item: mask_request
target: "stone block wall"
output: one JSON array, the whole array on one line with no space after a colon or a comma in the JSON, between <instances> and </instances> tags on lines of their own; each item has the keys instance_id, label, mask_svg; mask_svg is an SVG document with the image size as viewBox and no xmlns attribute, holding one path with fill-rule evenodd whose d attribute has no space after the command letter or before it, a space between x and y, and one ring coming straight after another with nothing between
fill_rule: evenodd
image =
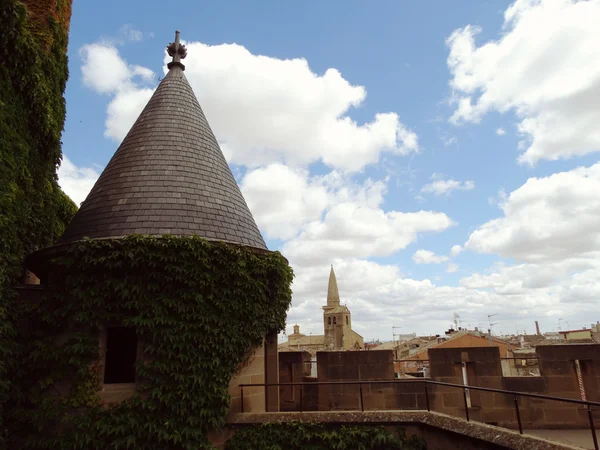
<instances>
[{"instance_id":1,"label":"stone block wall","mask_svg":"<svg viewBox=\"0 0 600 450\"><path fill-rule=\"evenodd\" d=\"M243 400L241 395L240 384L262 384L266 382L266 372L265 364L267 360L267 351L270 341L266 338L262 345L255 350L245 365L231 379L229 385L229 393L231 397L230 407L226 421L230 421L237 415L242 412L242 400L244 413L264 413L266 410L266 402L265 387L261 386L257 387L245 387L243 393ZM233 430L225 428L221 430L211 430L208 435L210 441L216 448L224 448L225 443L233 434Z\"/></svg>"},{"instance_id":2,"label":"stone block wall","mask_svg":"<svg viewBox=\"0 0 600 450\"><path fill-rule=\"evenodd\" d=\"M311 356L309 352L303 351L296 351L292 352L279 352L279 383L293 383L304 382L304 379L310 375L310 362ZM316 393L313 394L309 387L293 386L280 386L279 392L280 398L280 411L300 411L301 409L308 410L304 404L316 404L316 399L312 403L309 398L312 393L316 398Z\"/></svg>"},{"instance_id":3,"label":"stone block wall","mask_svg":"<svg viewBox=\"0 0 600 450\"><path fill-rule=\"evenodd\" d=\"M314 383L316 384L310 385L304 385L303 390L303 411L318 411L318 386L316 383L318 381L317 378L311 377L303 377L303 381L306 383Z\"/></svg>"},{"instance_id":4,"label":"stone block wall","mask_svg":"<svg viewBox=\"0 0 600 450\"><path fill-rule=\"evenodd\" d=\"M278 341L277 332L273 330L267 334L264 345L265 349L265 357L263 370L264 372L264 382L268 384L277 384L279 381L279 364ZM265 389L265 410L268 412L278 412L280 403L279 398L279 386L267 386Z\"/></svg>"},{"instance_id":5,"label":"stone block wall","mask_svg":"<svg viewBox=\"0 0 600 450\"><path fill-rule=\"evenodd\" d=\"M575 345L559 345L537 346L536 351L539 357L541 375L545 381L546 395L566 398L581 399L582 394L578 382L575 361L578 360L581 370L583 384L587 400L600 402L600 345L582 344ZM559 403L547 400L529 399L531 412L534 426L558 428L588 427L588 417L586 407L563 402ZM594 414L596 421L600 420L600 410L596 408Z\"/></svg>"},{"instance_id":6,"label":"stone block wall","mask_svg":"<svg viewBox=\"0 0 600 450\"><path fill-rule=\"evenodd\" d=\"M265 383L265 342L263 345L256 349L245 366L235 375L232 378L229 384L229 391L231 398L229 417L242 411L241 403L242 399L239 384L258 384ZM263 412L266 410L265 403L265 387L248 387L244 388L243 397L243 412Z\"/></svg>"},{"instance_id":7,"label":"stone block wall","mask_svg":"<svg viewBox=\"0 0 600 450\"><path fill-rule=\"evenodd\" d=\"M503 377L500 362L500 356L495 348L429 349L431 375L433 380L463 385L462 363L467 362L468 385L520 392L528 392L557 397L582 399L575 370L575 360L579 359L587 400L598 401L600 381L600 345L580 344L582 345L562 345L540 346L535 349L539 357L541 377ZM563 402L519 396L517 400L523 428L586 428L588 424L587 409L583 406ZM517 428L517 422L514 396L507 394L480 392L469 390L471 404L469 412L471 420ZM430 397L433 410L465 418L465 401L461 389L441 386L431 386L433 393ZM596 420L600 420L600 411L595 411Z\"/></svg>"},{"instance_id":8,"label":"stone block wall","mask_svg":"<svg viewBox=\"0 0 600 450\"><path fill-rule=\"evenodd\" d=\"M397 383L393 385L393 396L388 399L386 403L387 409L402 410L423 410L427 409L426 394L425 390L427 386L421 381L415 381L413 382Z\"/></svg>"},{"instance_id":9,"label":"stone block wall","mask_svg":"<svg viewBox=\"0 0 600 450\"><path fill-rule=\"evenodd\" d=\"M587 398L591 401L600 401L600 345L579 344L577 345L561 345L539 346L535 350L539 357L541 374L546 379L548 391L557 396L571 398L581 398L575 370L575 360L579 360Z\"/></svg>"},{"instance_id":10,"label":"stone block wall","mask_svg":"<svg viewBox=\"0 0 600 450\"><path fill-rule=\"evenodd\" d=\"M575 399L581 399L575 368L575 360L579 360L587 399L599 402L600 390L600 345L583 344L579 345L554 345L537 347L541 377L504 377L498 347L452 348L429 349L431 380L463 385L462 367L465 362L468 385L473 386ZM389 383L362 384L362 396L365 410L424 410L427 406L424 383L419 379L394 382L392 351L374 351L321 352L317 353L318 382L359 381L389 381ZM575 404L518 396L517 401L524 428L588 428L587 408ZM491 424L517 428L514 396L509 394L471 390L467 391L470 403L469 411L470 419ZM328 385L320 384L303 390L303 410L333 411L361 409L361 388L360 384ZM465 418L465 401L462 388L428 385L428 396L431 410ZM285 356L299 363L303 360L302 352L293 352L297 355ZM291 402L287 411L299 411L299 405ZM594 411L595 421L600 422L600 407ZM294 372L294 378L302 375L299 368ZM303 376L303 380L316 380Z\"/></svg>"},{"instance_id":11,"label":"stone block wall","mask_svg":"<svg viewBox=\"0 0 600 450\"><path fill-rule=\"evenodd\" d=\"M356 381L373 381L394 380L393 354L392 350L376 351L317 352L317 373L319 382ZM318 385L318 407L319 411L344 410L357 410L361 408L361 388L365 409L385 409L386 398L393 395L394 385L390 384L363 384L362 389L360 384L335 385Z\"/></svg>"},{"instance_id":12,"label":"stone block wall","mask_svg":"<svg viewBox=\"0 0 600 450\"><path fill-rule=\"evenodd\" d=\"M505 389L514 391L536 393L556 397L576 399L580 400L581 396L575 368L575 360L579 360L587 400L598 401L600 381L598 374L600 367L600 345L580 344L578 345L556 345L538 346L535 351L539 357L540 377L505 377L504 381ZM518 401L524 428L585 428L589 426L587 410L584 406L563 402L541 399L520 397ZM600 411L596 410L594 414L596 421L600 419ZM515 418L505 424L516 426Z\"/></svg>"},{"instance_id":13,"label":"stone block wall","mask_svg":"<svg viewBox=\"0 0 600 450\"><path fill-rule=\"evenodd\" d=\"M499 347L473 347L471 348L450 348L430 349L429 353L431 378L436 381L463 385L463 363L465 364L467 375L467 381L468 385L498 389L504 389ZM468 390L468 395L470 402L469 414L472 419L487 422L498 422L501 415L506 414L507 400L504 395L472 390ZM433 410L465 418L465 399L462 390L454 387L438 386L429 386L433 394L430 399Z\"/></svg>"}]
</instances>

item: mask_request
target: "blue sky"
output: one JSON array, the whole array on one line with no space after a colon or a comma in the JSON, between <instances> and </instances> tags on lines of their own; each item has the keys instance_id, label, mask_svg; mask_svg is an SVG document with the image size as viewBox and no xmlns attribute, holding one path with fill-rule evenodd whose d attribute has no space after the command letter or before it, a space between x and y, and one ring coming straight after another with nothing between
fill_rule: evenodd
<instances>
[{"instance_id":1,"label":"blue sky","mask_svg":"<svg viewBox=\"0 0 600 450\"><path fill-rule=\"evenodd\" d=\"M600 14L599 2L499 1L408 2L382 1L372 4L357 1L305 2L179 2L175 8L152 2L108 0L101 5L74 0L69 47L70 78L67 87L67 120L62 142L66 161L60 171L61 186L77 201L81 201L124 137L114 123L131 125L165 72L165 48L178 28L188 45L187 74L270 248L283 250L297 273L288 329L297 321L305 332L320 333L320 307L325 301L329 263L335 265L342 297L353 312L353 326L366 338L391 339L391 326L402 326L403 332L440 333L451 323L453 311L459 313L465 325L485 325L488 314L498 313L498 332L533 331L533 320L539 320L546 332L558 328L559 317L577 328L600 319L589 312L598 309L597 255L600 250L600 236L594 222L600 215L600 204L590 201L581 186L600 187L597 166L600 139L592 130L600 108L581 100L600 93L600 71L591 66L586 51L599 36L589 21ZM302 123L303 133L272 128L279 115ZM394 113L397 120L374 131L368 127L382 114ZM284 68L283 60L305 59L309 67ZM340 78L326 78L327 69L339 70ZM342 120L355 121L354 128L339 128ZM225 44L236 44L248 53L234 52ZM462 246L452 257L451 247Z\"/></svg>"}]
</instances>

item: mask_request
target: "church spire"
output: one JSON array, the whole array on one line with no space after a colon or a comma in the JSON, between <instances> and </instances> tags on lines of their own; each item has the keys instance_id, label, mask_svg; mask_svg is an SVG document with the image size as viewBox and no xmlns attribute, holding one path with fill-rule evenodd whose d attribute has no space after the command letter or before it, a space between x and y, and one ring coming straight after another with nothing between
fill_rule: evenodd
<instances>
[{"instance_id":1,"label":"church spire","mask_svg":"<svg viewBox=\"0 0 600 450\"><path fill-rule=\"evenodd\" d=\"M327 301L327 306L339 306L340 300L337 283L335 273L332 265L331 267L328 286Z\"/></svg>"}]
</instances>

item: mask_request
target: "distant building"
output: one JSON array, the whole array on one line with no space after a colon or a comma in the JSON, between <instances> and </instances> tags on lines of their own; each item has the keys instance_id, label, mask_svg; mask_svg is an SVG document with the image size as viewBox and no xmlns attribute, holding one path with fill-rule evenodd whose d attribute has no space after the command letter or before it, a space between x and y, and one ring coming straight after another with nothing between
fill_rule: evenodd
<instances>
[{"instance_id":1,"label":"distant building","mask_svg":"<svg viewBox=\"0 0 600 450\"><path fill-rule=\"evenodd\" d=\"M404 361L398 361L394 364L396 373L408 373L417 369L420 371L423 367L427 367L426 361L429 359L428 350L434 348L462 348L485 347L499 347L500 357L505 357L510 356L510 343L501 339L494 337L490 337L478 331L462 330L457 331L449 330L449 333L444 336L436 336L435 339L427 340L420 338L414 339L401 344L399 348L403 349L399 353L399 359Z\"/></svg>"},{"instance_id":2,"label":"distant building","mask_svg":"<svg viewBox=\"0 0 600 450\"><path fill-rule=\"evenodd\" d=\"M547 339L552 340L560 340L561 338L560 334L557 332L547 332L542 335Z\"/></svg>"},{"instance_id":3,"label":"distant building","mask_svg":"<svg viewBox=\"0 0 600 450\"><path fill-rule=\"evenodd\" d=\"M515 348L528 349L534 348L547 340L547 336L535 334L531 335L525 334L515 336L511 336L508 340Z\"/></svg>"},{"instance_id":4,"label":"distant building","mask_svg":"<svg viewBox=\"0 0 600 450\"><path fill-rule=\"evenodd\" d=\"M410 341L411 340L417 338L417 337L416 333L410 333L408 334L395 334L394 336L398 342Z\"/></svg>"},{"instance_id":5,"label":"distant building","mask_svg":"<svg viewBox=\"0 0 600 450\"><path fill-rule=\"evenodd\" d=\"M293 328L294 332L288 336L288 341L279 344L279 351L306 351L314 355L319 351L324 350L324 335L307 335L300 333L300 326L296 324Z\"/></svg>"},{"instance_id":6,"label":"distant building","mask_svg":"<svg viewBox=\"0 0 600 450\"><path fill-rule=\"evenodd\" d=\"M393 350L394 359L403 359L409 357L410 354L427 345L428 345L437 340L437 337L430 338L426 337L418 337L415 335L412 339L406 340L384 342L372 347L373 350Z\"/></svg>"},{"instance_id":7,"label":"distant building","mask_svg":"<svg viewBox=\"0 0 600 450\"><path fill-rule=\"evenodd\" d=\"M576 340L592 340L592 331L589 329L583 329L579 330L558 331L561 338L567 341Z\"/></svg>"},{"instance_id":8,"label":"distant building","mask_svg":"<svg viewBox=\"0 0 600 450\"><path fill-rule=\"evenodd\" d=\"M279 344L279 351L294 351L303 350L315 355L317 351L332 350L330 351L351 350L353 349L358 350L364 348L363 337L357 333L352 328L352 320L350 310L344 305L340 305L340 298L335 273L332 265L330 272L327 296L327 303L323 308L323 319L324 335L311 335L307 336L301 333L299 325L294 325L294 333L288 336L288 341Z\"/></svg>"},{"instance_id":9,"label":"distant building","mask_svg":"<svg viewBox=\"0 0 600 450\"><path fill-rule=\"evenodd\" d=\"M539 376L540 374L539 362L536 351L537 344L536 346L530 347L524 347L512 350L512 359L507 361L505 360L502 361L502 367L504 376ZM541 341L538 345L543 345Z\"/></svg>"},{"instance_id":10,"label":"distant building","mask_svg":"<svg viewBox=\"0 0 600 450\"><path fill-rule=\"evenodd\" d=\"M368 350L375 349L382 344L381 343L379 340L374 340L364 343L364 350Z\"/></svg>"}]
</instances>

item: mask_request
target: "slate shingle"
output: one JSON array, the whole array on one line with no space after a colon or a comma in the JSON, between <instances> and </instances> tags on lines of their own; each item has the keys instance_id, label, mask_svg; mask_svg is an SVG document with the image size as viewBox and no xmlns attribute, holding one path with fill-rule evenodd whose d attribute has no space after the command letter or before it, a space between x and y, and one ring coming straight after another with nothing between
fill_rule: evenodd
<instances>
[{"instance_id":1,"label":"slate shingle","mask_svg":"<svg viewBox=\"0 0 600 450\"><path fill-rule=\"evenodd\" d=\"M119 237L143 230L147 235L160 235L170 231L183 235L192 235L265 249L265 243L201 108L180 66L174 65L163 80L104 170L79 210L59 240L59 244L80 240L85 237L98 238Z\"/></svg>"}]
</instances>

